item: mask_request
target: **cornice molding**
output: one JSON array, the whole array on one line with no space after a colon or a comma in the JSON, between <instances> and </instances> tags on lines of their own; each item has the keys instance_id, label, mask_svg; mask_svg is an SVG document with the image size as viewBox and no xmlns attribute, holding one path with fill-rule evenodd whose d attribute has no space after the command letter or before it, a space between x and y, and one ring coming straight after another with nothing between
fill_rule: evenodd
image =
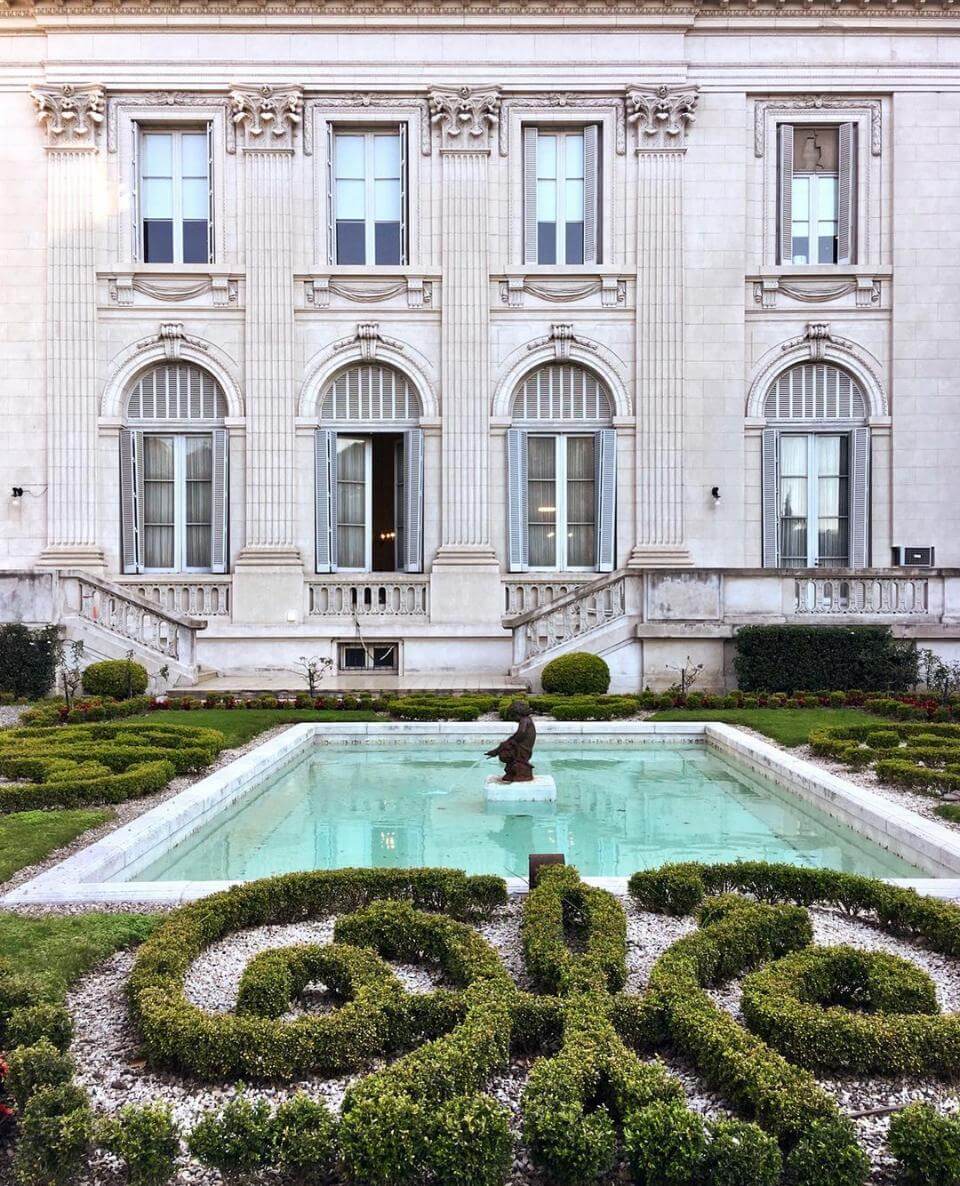
<instances>
[{"instance_id":1,"label":"cornice molding","mask_svg":"<svg viewBox=\"0 0 960 1186\"><path fill-rule=\"evenodd\" d=\"M498 87L474 88L463 86L457 88L432 87L428 94L432 123L439 128L442 148L447 151L481 152L489 149L490 131L498 125L501 97Z\"/></svg>"},{"instance_id":2,"label":"cornice molding","mask_svg":"<svg viewBox=\"0 0 960 1186\"><path fill-rule=\"evenodd\" d=\"M569 108L576 119L583 110L613 111L615 121L615 149L618 155L624 155L626 146L624 101L620 96L600 96L571 91L562 91L544 95L513 95L502 100L498 134L499 152L501 156L507 156L509 152L510 124L509 115L510 109L532 110Z\"/></svg>"},{"instance_id":3,"label":"cornice molding","mask_svg":"<svg viewBox=\"0 0 960 1186\"><path fill-rule=\"evenodd\" d=\"M871 124L870 131L870 146L872 156L880 156L882 151L882 103L876 99L867 99L857 96L842 97L821 95L799 96L795 98L761 99L754 102L754 151L756 157L763 157L765 152L766 132L766 114L771 111L789 113L793 112L827 110L844 110L869 112Z\"/></svg>"},{"instance_id":4,"label":"cornice molding","mask_svg":"<svg viewBox=\"0 0 960 1186\"><path fill-rule=\"evenodd\" d=\"M30 90L37 109L37 119L46 130L49 148L96 148L99 131L105 117L105 92L100 84L68 85L59 86L39 85Z\"/></svg>"}]
</instances>

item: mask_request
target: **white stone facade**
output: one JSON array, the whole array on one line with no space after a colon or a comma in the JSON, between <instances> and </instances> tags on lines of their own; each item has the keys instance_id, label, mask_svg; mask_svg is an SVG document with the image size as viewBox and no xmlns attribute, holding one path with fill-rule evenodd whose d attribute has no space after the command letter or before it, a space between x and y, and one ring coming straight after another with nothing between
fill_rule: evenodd
<instances>
[{"instance_id":1,"label":"white stone facade","mask_svg":"<svg viewBox=\"0 0 960 1186\"><path fill-rule=\"evenodd\" d=\"M105 654L130 644L155 658L138 595L173 612L148 631L191 640L182 675L291 669L305 652L346 662L339 644L399 643L393 682L532 679L549 656L582 646L608 655L619 687L665 686L688 654L722 683L731 633L740 621L886 621L949 652L960 638L960 465L960 39L949 4L601 4L375 5L352 1L288 5L14 1L0 11L0 354L4 509L0 534L6 613L82 623ZM593 564L531 565L526 519L516 508L509 451L544 431L595 437ZM160 572L143 563L143 511L131 528L128 485L143 495L142 435L213 433L212 552L188 566L189 513L178 502L177 559ZM783 532L770 504L788 464L770 460L782 433L843 434L846 516L843 558L814 571L783 566ZM335 135L378 130L402 136L402 264L337 264ZM146 262L144 133L200 129L208 136L208 263ZM782 263L783 128L845 129L850 205L838 215L838 263ZM527 133L595 129L585 170L584 263L538 263ZM369 489L386 471L367 470L366 564L337 565L325 523L337 513L318 454L350 431L373 449L384 432L396 446L392 525L374 524ZM154 366L192 366L219 385L218 413L170 421L131 417L130 392ZM394 369L414 392L401 415L328 422L322 401L336 377L365 364ZM545 365L583 370L605 395L581 420L524 421L514 400L527 376ZM799 421L771 418L771 390L791 366L839 372L849 405ZM925 568L894 569L895 548L933 548ZM375 564L377 530L398 536L393 565ZM112 596L111 629L95 605ZM178 616L206 620L199 634Z\"/></svg>"}]
</instances>

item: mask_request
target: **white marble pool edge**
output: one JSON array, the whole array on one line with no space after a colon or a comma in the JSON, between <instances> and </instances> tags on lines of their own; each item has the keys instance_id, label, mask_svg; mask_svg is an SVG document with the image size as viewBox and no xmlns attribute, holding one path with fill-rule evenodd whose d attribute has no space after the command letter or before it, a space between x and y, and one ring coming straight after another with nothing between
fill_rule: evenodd
<instances>
[{"instance_id":1,"label":"white marble pool edge","mask_svg":"<svg viewBox=\"0 0 960 1186\"><path fill-rule=\"evenodd\" d=\"M1 905L130 903L176 905L226 889L235 881L130 882L122 876L146 865L209 821L260 780L295 758L301 749L317 745L389 744L398 741L462 746L475 752L502 739L503 730L491 722L309 723L296 725L3 896ZM960 834L864 788L729 725L694 722L545 722L537 723L541 738L607 745L702 743L768 779L903 859L931 873L927 878L892 880L938 897L960 897ZM617 894L626 894L627 879L622 876L584 879ZM513 894L527 891L526 881L508 878L508 887Z\"/></svg>"}]
</instances>

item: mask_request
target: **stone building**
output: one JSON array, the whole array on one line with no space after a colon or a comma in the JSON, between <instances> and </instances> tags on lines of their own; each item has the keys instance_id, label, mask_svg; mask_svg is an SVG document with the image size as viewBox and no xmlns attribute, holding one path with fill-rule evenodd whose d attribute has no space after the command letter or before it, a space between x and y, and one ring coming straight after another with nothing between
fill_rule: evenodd
<instances>
[{"instance_id":1,"label":"stone building","mask_svg":"<svg viewBox=\"0 0 960 1186\"><path fill-rule=\"evenodd\" d=\"M0 318L3 616L61 623L94 654L136 654L182 683L219 674L253 686L292 686L299 655L330 656L341 686L498 687L535 679L545 660L574 648L604 654L620 687L667 686L688 655L721 684L735 626L748 621L882 622L951 654L960 635L960 464L960 36L950 2L665 0L368 3L363 0L8 0L0 12Z\"/></svg>"}]
</instances>

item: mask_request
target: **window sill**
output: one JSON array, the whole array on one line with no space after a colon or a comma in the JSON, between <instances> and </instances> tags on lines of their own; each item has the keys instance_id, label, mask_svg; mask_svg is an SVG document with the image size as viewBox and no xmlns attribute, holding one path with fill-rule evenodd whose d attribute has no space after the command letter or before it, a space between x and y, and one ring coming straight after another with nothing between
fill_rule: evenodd
<instances>
[{"instance_id":1,"label":"window sill","mask_svg":"<svg viewBox=\"0 0 960 1186\"><path fill-rule=\"evenodd\" d=\"M782 307L793 308L822 304L850 308L878 310L889 307L892 270L888 268L875 268L856 265L790 265L772 267L746 276L748 306L772 309Z\"/></svg>"},{"instance_id":2,"label":"window sill","mask_svg":"<svg viewBox=\"0 0 960 1186\"><path fill-rule=\"evenodd\" d=\"M101 307L145 306L159 308L170 305L185 304L203 307L239 308L242 304L243 272L225 265L205 264L148 264L144 263L97 273Z\"/></svg>"},{"instance_id":3,"label":"window sill","mask_svg":"<svg viewBox=\"0 0 960 1186\"><path fill-rule=\"evenodd\" d=\"M545 306L590 301L597 307L626 309L631 278L620 269L591 265L578 266L532 265L521 270L503 272L490 278L499 291L500 303L512 307L522 307L528 296Z\"/></svg>"}]
</instances>

